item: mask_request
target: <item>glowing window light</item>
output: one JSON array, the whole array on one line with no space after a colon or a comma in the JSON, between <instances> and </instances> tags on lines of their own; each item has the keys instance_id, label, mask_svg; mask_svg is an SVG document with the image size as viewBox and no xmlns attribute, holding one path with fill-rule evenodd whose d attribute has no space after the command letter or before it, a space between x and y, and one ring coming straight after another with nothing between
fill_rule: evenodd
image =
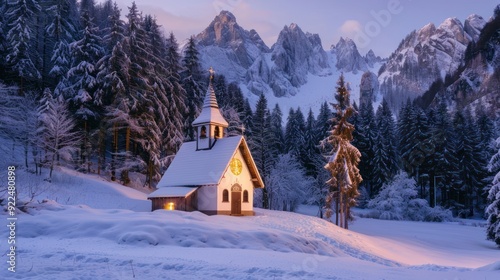
<instances>
[{"instance_id":1,"label":"glowing window light","mask_svg":"<svg viewBox=\"0 0 500 280\"><path fill-rule=\"evenodd\" d=\"M175 204L172 202L168 202L170 203L166 203L164 209L169 210L175 210Z\"/></svg>"}]
</instances>

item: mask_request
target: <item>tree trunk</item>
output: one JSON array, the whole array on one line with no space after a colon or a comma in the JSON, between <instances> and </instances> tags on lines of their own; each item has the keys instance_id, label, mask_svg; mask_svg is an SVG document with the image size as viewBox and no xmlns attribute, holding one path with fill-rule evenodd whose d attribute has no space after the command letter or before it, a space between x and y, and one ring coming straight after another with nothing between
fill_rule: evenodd
<instances>
[{"instance_id":1,"label":"tree trunk","mask_svg":"<svg viewBox=\"0 0 500 280\"><path fill-rule=\"evenodd\" d=\"M128 161L130 149L130 136L131 134L130 127L128 127L126 128L125 155L125 165L128 164ZM122 171L122 181L126 186L130 181L128 174L128 171L129 173L128 167L124 167L126 168Z\"/></svg>"},{"instance_id":2,"label":"tree trunk","mask_svg":"<svg viewBox=\"0 0 500 280\"><path fill-rule=\"evenodd\" d=\"M116 127L116 123L114 123L113 126L113 150L111 162L111 180L114 181L116 180L116 155L118 151L118 132Z\"/></svg>"},{"instance_id":3,"label":"tree trunk","mask_svg":"<svg viewBox=\"0 0 500 280\"><path fill-rule=\"evenodd\" d=\"M336 225L339 226L339 203L340 205L339 200L339 191L337 191L337 194L335 198L335 202L336 206L335 204L336 221Z\"/></svg>"}]
</instances>

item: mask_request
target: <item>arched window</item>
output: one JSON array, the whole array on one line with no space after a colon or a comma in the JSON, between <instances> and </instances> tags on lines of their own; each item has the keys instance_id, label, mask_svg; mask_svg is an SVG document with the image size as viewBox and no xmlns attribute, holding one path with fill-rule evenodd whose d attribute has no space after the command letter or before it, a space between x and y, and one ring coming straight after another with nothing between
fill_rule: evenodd
<instances>
[{"instance_id":1,"label":"arched window","mask_svg":"<svg viewBox=\"0 0 500 280\"><path fill-rule=\"evenodd\" d=\"M223 192L222 202L229 202L229 193L227 189L224 189Z\"/></svg>"},{"instance_id":2,"label":"arched window","mask_svg":"<svg viewBox=\"0 0 500 280\"><path fill-rule=\"evenodd\" d=\"M207 127L203 126L201 128L200 134L200 138L205 138L207 137L207 133L206 128Z\"/></svg>"},{"instance_id":3,"label":"arched window","mask_svg":"<svg viewBox=\"0 0 500 280\"><path fill-rule=\"evenodd\" d=\"M215 126L215 138L220 138L220 130L218 126Z\"/></svg>"},{"instance_id":4,"label":"arched window","mask_svg":"<svg viewBox=\"0 0 500 280\"><path fill-rule=\"evenodd\" d=\"M243 195L243 202L249 202L249 198L248 191L246 190L244 190Z\"/></svg>"}]
</instances>

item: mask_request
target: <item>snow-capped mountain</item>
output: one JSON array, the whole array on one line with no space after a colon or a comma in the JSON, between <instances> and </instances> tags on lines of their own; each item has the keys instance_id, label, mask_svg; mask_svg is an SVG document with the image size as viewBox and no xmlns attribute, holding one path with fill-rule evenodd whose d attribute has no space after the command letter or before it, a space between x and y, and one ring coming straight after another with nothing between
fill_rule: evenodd
<instances>
[{"instance_id":1,"label":"snow-capped mountain","mask_svg":"<svg viewBox=\"0 0 500 280\"><path fill-rule=\"evenodd\" d=\"M266 53L270 51L266 45L255 30L248 31L244 29L237 24L236 19L232 13L223 10L210 24L207 28L195 37L199 48L202 65L207 69L211 66L216 66L230 67L231 71L224 72L228 80L233 81L241 81L246 75L246 71L262 53Z\"/></svg>"},{"instance_id":2,"label":"snow-capped mountain","mask_svg":"<svg viewBox=\"0 0 500 280\"><path fill-rule=\"evenodd\" d=\"M345 39L341 37L339 41L336 45L331 47L331 53L336 56L337 60L336 65L337 69L346 72L351 72L356 73L359 71L367 71L368 67L367 62L364 57L362 57L358 51L356 46L353 40L346 38ZM370 59L375 56L372 51L370 55Z\"/></svg>"},{"instance_id":3,"label":"snow-capped mountain","mask_svg":"<svg viewBox=\"0 0 500 280\"><path fill-rule=\"evenodd\" d=\"M499 101L500 91L500 22L500 9L497 9L493 18L485 25L481 32L477 35L475 43L471 45L465 54L464 66L459 68L449 80L445 82L444 87L436 93L435 97L432 102L435 104L441 100L445 100L450 108L458 110L466 108L470 109L473 113L477 110L476 106L479 106L480 110L493 116L500 112L500 105Z\"/></svg>"},{"instance_id":4,"label":"snow-capped mountain","mask_svg":"<svg viewBox=\"0 0 500 280\"><path fill-rule=\"evenodd\" d=\"M300 92L302 87L312 79L314 83L318 81L317 77L331 77L336 80L340 72L356 74L356 80L350 80L352 86L357 87L363 72L369 70L376 71L381 59L371 51L364 57L360 55L353 41L347 38L342 38L332 51L325 53L319 35L303 31L298 25L293 23L283 28L278 37L277 41L271 48L267 47L255 30L247 31L238 25L234 16L230 12L222 11L205 30L196 36L201 60L201 65L205 68L212 66L225 76L228 82L237 82L246 91L256 96L263 94L274 97L294 97ZM335 82L328 79L329 93L334 89ZM322 99L323 95L319 94L318 99Z\"/></svg>"},{"instance_id":5,"label":"snow-capped mountain","mask_svg":"<svg viewBox=\"0 0 500 280\"><path fill-rule=\"evenodd\" d=\"M327 75L331 74L327 55L321 45L321 40L317 34L304 33L297 24L286 25L280 33L277 41L272 47L271 53L263 53L248 70L246 78L246 83L249 90L257 94L271 92L277 97L295 95L298 88L307 82L307 74L310 73L314 75Z\"/></svg>"},{"instance_id":6,"label":"snow-capped mountain","mask_svg":"<svg viewBox=\"0 0 500 280\"><path fill-rule=\"evenodd\" d=\"M463 24L457 18L448 18L437 28L431 23L418 30L411 33L403 40L379 71L380 90L392 108L396 109L409 98L414 99L424 93L434 81L440 77L444 80L446 76L454 73L463 61L465 51L469 42L477 40L479 32L486 23L484 19L477 15L470 15Z\"/></svg>"}]
</instances>

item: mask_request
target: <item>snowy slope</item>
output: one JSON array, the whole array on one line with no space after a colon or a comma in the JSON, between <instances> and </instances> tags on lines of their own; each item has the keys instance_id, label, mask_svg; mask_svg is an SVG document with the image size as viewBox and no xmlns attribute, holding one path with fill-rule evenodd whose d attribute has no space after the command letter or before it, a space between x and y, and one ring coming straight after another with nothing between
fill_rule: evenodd
<instances>
[{"instance_id":1,"label":"snowy slope","mask_svg":"<svg viewBox=\"0 0 500 280\"><path fill-rule=\"evenodd\" d=\"M19 249L18 269L15 275L18 279L131 279L201 279L384 279L495 279L500 269L498 252L493 243L484 241L484 232L482 228L459 225L455 223L441 224L416 223L359 219L353 226L351 231L341 229L324 220L299 214L265 210L257 210L257 215L253 217L207 216L197 212L190 213L162 210L151 213L143 213L126 210L100 210L82 206L68 206L48 202L19 217L23 229L18 231ZM1 270L0 277L4 278L9 275L6 270Z\"/></svg>"},{"instance_id":2,"label":"snowy slope","mask_svg":"<svg viewBox=\"0 0 500 280\"><path fill-rule=\"evenodd\" d=\"M277 97L271 94L266 96L270 108L274 108L275 103L279 105L283 113L283 120L286 121L290 108L296 109L300 107L303 114L306 115L310 107L317 116L322 103L326 102L331 103L335 103L334 95L336 90L337 82L342 72L340 71L332 71L331 75L321 76L310 74L307 75L307 83L297 89L298 93L293 96L289 96ZM360 85L363 72L344 72L345 81L349 83L350 91L351 103L355 102L360 105ZM241 89L249 99L250 104L256 104L259 97L251 93L244 83L240 83ZM329 52L327 52L331 69L335 69L336 59L336 55ZM376 109L383 99L379 96L376 96L372 106ZM380 67L381 63L375 63L374 67L368 69L373 72Z\"/></svg>"},{"instance_id":3,"label":"snowy slope","mask_svg":"<svg viewBox=\"0 0 500 280\"><path fill-rule=\"evenodd\" d=\"M27 213L18 213L17 248L17 266L15 274L4 269L0 270L0 279L259 279L496 279L500 270L499 252L493 243L485 240L483 227L470 226L465 223L436 223L385 221L360 218L345 231L324 220L302 214L256 209L256 217L207 216L199 212L159 211L149 212L150 202L145 200L146 194L114 183L106 182L96 176L84 175L67 169L57 170L53 181L48 189L37 197L58 198L59 203L52 200L34 204ZM19 169L18 186L38 180ZM8 233L6 227L2 227L0 238L6 240ZM310 207L310 213L314 214L318 208Z\"/></svg>"}]
</instances>

